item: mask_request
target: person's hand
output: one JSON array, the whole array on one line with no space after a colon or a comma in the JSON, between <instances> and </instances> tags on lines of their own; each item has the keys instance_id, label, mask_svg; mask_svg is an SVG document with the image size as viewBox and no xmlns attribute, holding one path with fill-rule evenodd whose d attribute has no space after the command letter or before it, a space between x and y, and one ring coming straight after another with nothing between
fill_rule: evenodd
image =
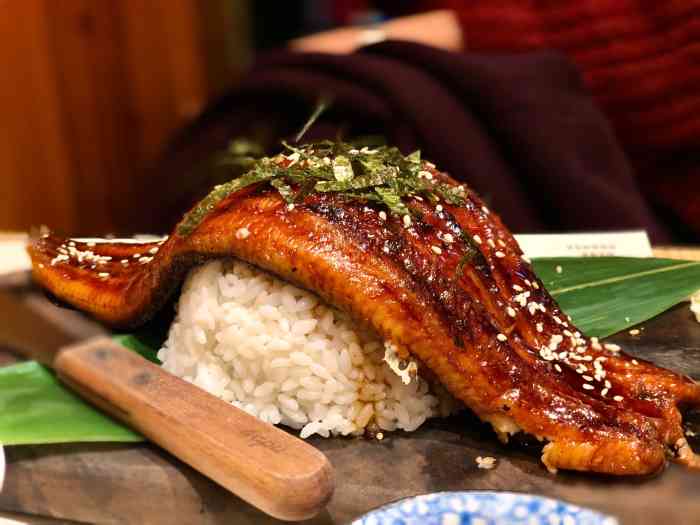
<instances>
[{"instance_id":1,"label":"person's hand","mask_svg":"<svg viewBox=\"0 0 700 525\"><path fill-rule=\"evenodd\" d=\"M292 50L307 52L321 52L339 54L349 53L360 47L388 39L411 41L458 52L463 46L462 32L457 17L452 11L442 10L398 18L380 25L363 28L342 28L319 33L290 41L289 45Z\"/></svg>"}]
</instances>

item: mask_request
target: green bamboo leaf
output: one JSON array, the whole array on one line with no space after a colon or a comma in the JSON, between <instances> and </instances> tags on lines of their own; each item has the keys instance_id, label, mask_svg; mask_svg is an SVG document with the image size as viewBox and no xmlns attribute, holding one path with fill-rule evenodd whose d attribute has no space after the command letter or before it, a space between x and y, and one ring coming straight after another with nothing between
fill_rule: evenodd
<instances>
[{"instance_id":1,"label":"green bamboo leaf","mask_svg":"<svg viewBox=\"0 0 700 525\"><path fill-rule=\"evenodd\" d=\"M143 441L142 437L86 403L61 384L52 372L36 362L31 361L0 368L0 443L8 445L58 443L71 442L132 442Z\"/></svg>"},{"instance_id":2,"label":"green bamboo leaf","mask_svg":"<svg viewBox=\"0 0 700 525\"><path fill-rule=\"evenodd\" d=\"M536 272L565 312L572 317L574 323L585 335L605 337L652 318L686 299L700 288L700 262L649 258L596 257L592 258L565 258L537 259L532 262Z\"/></svg>"},{"instance_id":3,"label":"green bamboo leaf","mask_svg":"<svg viewBox=\"0 0 700 525\"><path fill-rule=\"evenodd\" d=\"M85 402L60 383L52 371L38 363L31 361L0 368L0 444L9 445L75 442L136 442L144 440L141 436ZM114 335L114 339L123 346L158 364L156 354L165 338L163 328L158 323L134 333Z\"/></svg>"}]
</instances>

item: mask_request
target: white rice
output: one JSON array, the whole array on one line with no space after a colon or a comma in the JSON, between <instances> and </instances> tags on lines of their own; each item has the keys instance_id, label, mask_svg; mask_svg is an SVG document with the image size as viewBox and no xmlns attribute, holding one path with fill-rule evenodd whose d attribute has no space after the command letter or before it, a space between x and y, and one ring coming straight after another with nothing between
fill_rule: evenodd
<instances>
[{"instance_id":1,"label":"white rice","mask_svg":"<svg viewBox=\"0 0 700 525\"><path fill-rule=\"evenodd\" d=\"M408 385L383 361L384 345L376 334L357 329L347 316L323 303L314 295L241 262L214 261L193 270L184 284L175 321L170 329L168 339L158 355L165 369L267 422L301 429L300 437L362 434L369 425L387 431L399 429L413 432L429 417L449 414L455 404L447 394L437 395L424 379L415 376Z\"/></svg>"}]
</instances>

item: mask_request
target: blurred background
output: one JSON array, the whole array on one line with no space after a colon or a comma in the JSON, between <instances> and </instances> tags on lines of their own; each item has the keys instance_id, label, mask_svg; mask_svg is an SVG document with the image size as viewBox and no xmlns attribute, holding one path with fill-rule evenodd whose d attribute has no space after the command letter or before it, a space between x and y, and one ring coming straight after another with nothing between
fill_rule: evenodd
<instances>
[{"instance_id":1,"label":"blurred background","mask_svg":"<svg viewBox=\"0 0 700 525\"><path fill-rule=\"evenodd\" d=\"M79 0L0 0L0 64L4 75L0 88L0 196L0 230L24 230L42 223L71 234L131 232L141 224L139 208L153 202L139 193L140 181L174 132L198 115L205 105L240 80L256 51L282 45L292 37L346 23L365 22L379 13L355 2L221 0L131 0L109 1Z\"/></svg>"},{"instance_id":2,"label":"blurred background","mask_svg":"<svg viewBox=\"0 0 700 525\"><path fill-rule=\"evenodd\" d=\"M635 175L623 159L604 158L600 164L614 167L636 186L615 202L636 200L646 215L623 212L609 222L612 227L652 223L651 236L664 241L696 242L700 237L700 71L696 66L700 55L700 0L649 1L639 0L486 1L416 0L401 2L358 0L148 0L62 0L0 0L0 65L4 74L0 89L0 231L24 231L42 224L69 235L136 233L152 227L148 207L159 206L149 174L174 137L216 100L243 82L256 56L267 50L291 47L295 50L346 53L374 41L371 28L383 23L382 39L412 40L453 52L521 53L553 48L579 67L583 81L615 131L609 150L617 155L619 139ZM597 228L607 222L567 217L568 205L528 224L508 202L497 207L516 229ZM526 174L519 160L513 162L514 169L529 191L519 202L533 202L544 190L552 193L539 208L546 209L569 191L571 184L537 186L538 158ZM450 17L403 24L398 17L438 8ZM615 206L601 205L579 213L592 219ZM172 163L160 187L180 182ZM495 190L466 177L487 199ZM303 73L315 75L333 61L328 60ZM420 64L422 74L431 75L430 63ZM581 144L577 153L585 158L587 144ZM595 187L586 202L595 200L599 192Z\"/></svg>"}]
</instances>

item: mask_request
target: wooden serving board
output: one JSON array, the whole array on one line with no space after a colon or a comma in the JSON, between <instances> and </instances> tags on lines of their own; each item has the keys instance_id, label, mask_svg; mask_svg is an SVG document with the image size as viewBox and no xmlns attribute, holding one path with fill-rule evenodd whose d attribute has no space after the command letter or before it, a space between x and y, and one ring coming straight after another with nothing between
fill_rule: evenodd
<instances>
[{"instance_id":1,"label":"wooden serving board","mask_svg":"<svg viewBox=\"0 0 700 525\"><path fill-rule=\"evenodd\" d=\"M466 414L443 420L432 420L415 433L388 433L382 442L356 438L310 439L312 443L326 454L336 470L336 492L326 511L308 524L344 524L375 507L411 495L444 490L502 490L528 492L555 497L616 515L623 524L700 523L700 474L671 464L662 474L650 478L623 479L572 473L550 474L541 466L538 450L521 445L502 446L488 427ZM0 509L98 524L132 523L155 524L256 524L277 523L151 444L66 444L56 445L6 447L8 470L4 489L0 496ZM639 336L622 335L612 338L632 353L700 379L700 324L695 322L685 304L647 323ZM69 314L56 316L56 321L70 323L72 329L94 334L98 328ZM38 309L45 306L21 280L9 285L30 298ZM475 456L495 456L498 460L495 470L478 470ZM700 413L689 415L690 428L700 435ZM700 438L691 438L691 445L700 449Z\"/></svg>"}]
</instances>

